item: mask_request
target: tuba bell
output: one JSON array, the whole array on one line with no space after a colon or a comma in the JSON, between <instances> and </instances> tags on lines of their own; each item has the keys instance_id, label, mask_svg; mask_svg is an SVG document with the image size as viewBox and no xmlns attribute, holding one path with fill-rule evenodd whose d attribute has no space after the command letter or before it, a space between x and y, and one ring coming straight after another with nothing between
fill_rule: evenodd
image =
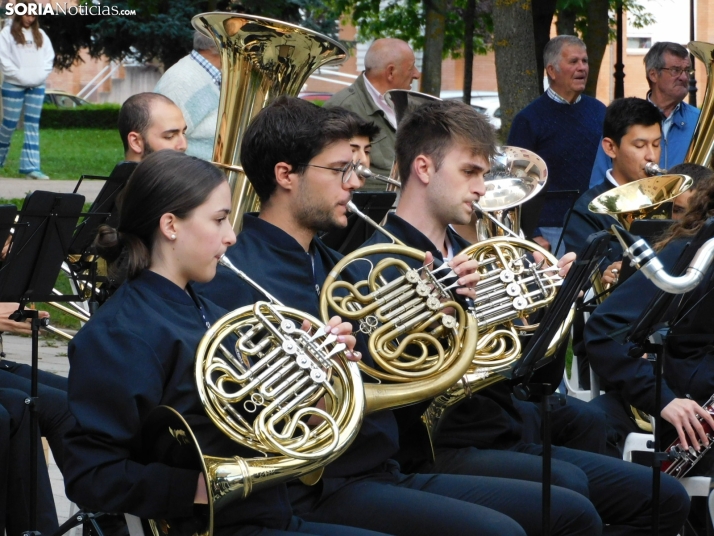
<instances>
[{"instance_id":1,"label":"tuba bell","mask_svg":"<svg viewBox=\"0 0 714 536\"><path fill-rule=\"evenodd\" d=\"M260 203L240 164L240 143L250 122L263 108L280 95L297 96L311 74L321 66L341 64L347 57L347 51L340 43L319 33L291 24L258 16L214 12L196 15L192 20L193 27L214 40L221 56L222 79L213 157L213 161L226 171L232 193L232 225L237 233L240 229L243 214L257 209Z\"/></svg>"}]
</instances>

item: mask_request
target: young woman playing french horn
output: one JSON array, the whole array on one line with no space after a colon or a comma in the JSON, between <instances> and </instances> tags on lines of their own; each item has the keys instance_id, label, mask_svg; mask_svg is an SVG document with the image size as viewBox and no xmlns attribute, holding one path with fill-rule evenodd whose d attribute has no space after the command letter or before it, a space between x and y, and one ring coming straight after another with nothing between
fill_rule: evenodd
<instances>
[{"instance_id":1,"label":"young woman playing french horn","mask_svg":"<svg viewBox=\"0 0 714 536\"><path fill-rule=\"evenodd\" d=\"M142 445L141 427L149 412L158 405L170 405L188 421L204 453L219 456L254 455L230 440L209 420L199 398L193 373L196 348L208 327L227 312L193 293L190 281L205 282L212 280L219 259L236 238L228 219L232 197L224 174L211 164L179 152L164 150L148 156L136 169L123 192L118 229L101 227L97 240L99 251L128 279L80 331L70 345L69 401L77 423L66 439L66 490L70 499L89 508L107 512L127 512L145 518L166 519L183 534L196 532L194 513L199 505L207 501L206 485L201 471L175 468L159 463L141 463L136 461ZM280 484L253 494L213 520L216 534L246 535L301 534L365 536L377 533L347 527L305 522L293 516L284 485ZM350 325L334 317L327 326L350 349L355 347Z\"/></svg>"}]
</instances>

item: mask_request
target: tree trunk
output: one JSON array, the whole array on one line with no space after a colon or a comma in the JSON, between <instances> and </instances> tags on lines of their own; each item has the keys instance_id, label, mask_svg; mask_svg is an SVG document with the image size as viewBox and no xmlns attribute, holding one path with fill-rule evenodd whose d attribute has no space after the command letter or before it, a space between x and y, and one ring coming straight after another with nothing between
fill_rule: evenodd
<instances>
[{"instance_id":1,"label":"tree trunk","mask_svg":"<svg viewBox=\"0 0 714 536\"><path fill-rule=\"evenodd\" d=\"M463 101L467 104L471 104L471 89L473 77L473 60L474 56L473 47L473 41L475 30L475 18L476 0L468 0L464 17L465 30L464 35L464 71L463 94Z\"/></svg>"},{"instance_id":2,"label":"tree trunk","mask_svg":"<svg viewBox=\"0 0 714 536\"><path fill-rule=\"evenodd\" d=\"M585 93L590 96L595 97L599 72L608 41L609 31L609 19L608 15L609 5L609 0L590 0L587 7L588 26L586 35L584 37L588 52L589 72Z\"/></svg>"},{"instance_id":3,"label":"tree trunk","mask_svg":"<svg viewBox=\"0 0 714 536\"><path fill-rule=\"evenodd\" d=\"M447 0L424 0L425 24L425 38L423 56L421 84L421 91L438 97L441 89L441 71L443 50L445 35L445 17Z\"/></svg>"},{"instance_id":4,"label":"tree trunk","mask_svg":"<svg viewBox=\"0 0 714 536\"><path fill-rule=\"evenodd\" d=\"M557 19L556 28L558 35L575 35L575 24L576 14L575 10L569 9L564 9L559 12Z\"/></svg>"},{"instance_id":5,"label":"tree trunk","mask_svg":"<svg viewBox=\"0 0 714 536\"><path fill-rule=\"evenodd\" d=\"M501 137L506 140L514 116L532 101L539 96L531 0L496 0L493 9L494 43L498 88L502 118Z\"/></svg>"},{"instance_id":6,"label":"tree trunk","mask_svg":"<svg viewBox=\"0 0 714 536\"><path fill-rule=\"evenodd\" d=\"M533 18L534 26L535 48L539 92L543 94L544 88L543 84L544 74L544 68L543 53L545 46L549 40L552 21L556 8L557 0L540 0L533 3Z\"/></svg>"}]
</instances>

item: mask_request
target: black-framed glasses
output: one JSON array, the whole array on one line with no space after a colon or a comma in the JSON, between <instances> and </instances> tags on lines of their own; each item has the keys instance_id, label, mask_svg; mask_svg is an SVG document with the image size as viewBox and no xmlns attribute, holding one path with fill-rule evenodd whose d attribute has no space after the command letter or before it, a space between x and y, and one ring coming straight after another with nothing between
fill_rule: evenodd
<instances>
[{"instance_id":1,"label":"black-framed glasses","mask_svg":"<svg viewBox=\"0 0 714 536\"><path fill-rule=\"evenodd\" d=\"M689 77L695 74L695 70L691 68L669 67L671 68L664 67L659 69L660 71L663 70L669 71L670 75L675 78L678 78L685 71Z\"/></svg>"},{"instance_id":2,"label":"black-framed glasses","mask_svg":"<svg viewBox=\"0 0 714 536\"><path fill-rule=\"evenodd\" d=\"M336 168L317 165L311 164L300 164L298 165L309 167L313 167L330 170L342 173L341 178L343 184L349 182L352 173L356 172L356 168L360 165L360 161L355 162L350 162L343 168Z\"/></svg>"}]
</instances>

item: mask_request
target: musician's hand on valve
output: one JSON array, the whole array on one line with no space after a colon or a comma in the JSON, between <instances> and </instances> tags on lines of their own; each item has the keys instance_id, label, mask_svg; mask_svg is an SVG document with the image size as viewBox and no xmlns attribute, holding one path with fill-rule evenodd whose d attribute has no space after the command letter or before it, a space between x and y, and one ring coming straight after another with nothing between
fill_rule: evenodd
<instances>
[{"instance_id":1,"label":"musician's hand on valve","mask_svg":"<svg viewBox=\"0 0 714 536\"><path fill-rule=\"evenodd\" d=\"M343 320L338 316L334 316L327 322L328 332L337 336L337 341L346 345L347 347L345 354L348 360L353 361L360 361L362 357L360 352L354 350L356 339L354 335L352 335L352 324ZM301 329L310 332L311 326L308 320L304 320Z\"/></svg>"},{"instance_id":2,"label":"musician's hand on valve","mask_svg":"<svg viewBox=\"0 0 714 536\"><path fill-rule=\"evenodd\" d=\"M617 284L621 270L622 261L617 261L608 266L601 276L601 280L604 285L612 285Z\"/></svg>"},{"instance_id":3,"label":"musician's hand on valve","mask_svg":"<svg viewBox=\"0 0 714 536\"><path fill-rule=\"evenodd\" d=\"M675 399L662 409L661 416L676 428L680 442L683 448L687 449L690 444L698 451L700 450L699 442L700 441L706 446L710 443L702 424L696 416L700 416L714 431L714 420L708 412L693 400L679 398Z\"/></svg>"},{"instance_id":4,"label":"musician's hand on valve","mask_svg":"<svg viewBox=\"0 0 714 536\"><path fill-rule=\"evenodd\" d=\"M475 287L481 277L478 271L479 266L478 261L469 258L469 256L464 254L459 254L450 261L449 265L459 278L457 283L461 286L456 289L456 293L460 294L472 299L476 297Z\"/></svg>"}]
</instances>

